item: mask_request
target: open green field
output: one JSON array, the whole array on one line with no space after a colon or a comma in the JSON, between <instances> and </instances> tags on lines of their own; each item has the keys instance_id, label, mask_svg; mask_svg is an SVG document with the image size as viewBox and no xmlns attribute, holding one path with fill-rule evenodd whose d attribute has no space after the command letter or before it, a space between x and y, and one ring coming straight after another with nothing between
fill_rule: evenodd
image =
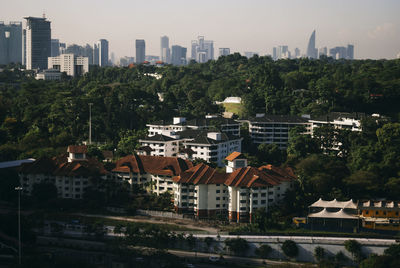
<instances>
[{"instance_id":1,"label":"open green field","mask_svg":"<svg viewBox=\"0 0 400 268\"><path fill-rule=\"evenodd\" d=\"M226 112L231 112L239 116L239 117L243 116L244 111L243 106L242 104L236 103L223 103L222 105L225 109Z\"/></svg>"}]
</instances>

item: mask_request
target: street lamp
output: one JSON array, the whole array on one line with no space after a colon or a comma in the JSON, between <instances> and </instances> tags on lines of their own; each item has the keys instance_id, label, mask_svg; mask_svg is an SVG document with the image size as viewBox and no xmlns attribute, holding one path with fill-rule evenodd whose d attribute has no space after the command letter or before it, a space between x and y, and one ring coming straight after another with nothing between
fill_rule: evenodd
<instances>
[{"instance_id":1,"label":"street lamp","mask_svg":"<svg viewBox=\"0 0 400 268\"><path fill-rule=\"evenodd\" d=\"M23 189L20 185L19 187L15 187L15 190L18 191L18 232L19 250L19 265L21 265L21 228L20 211L20 198L21 192Z\"/></svg>"}]
</instances>

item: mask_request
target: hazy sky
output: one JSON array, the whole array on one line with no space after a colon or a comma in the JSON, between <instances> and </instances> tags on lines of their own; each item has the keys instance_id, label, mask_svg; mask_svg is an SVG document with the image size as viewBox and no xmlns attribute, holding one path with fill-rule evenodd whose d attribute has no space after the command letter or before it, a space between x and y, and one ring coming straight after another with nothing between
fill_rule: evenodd
<instances>
[{"instance_id":1,"label":"hazy sky","mask_svg":"<svg viewBox=\"0 0 400 268\"><path fill-rule=\"evenodd\" d=\"M223 0L70 0L1 0L0 19L6 22L23 20L25 16L42 16L43 11L51 22L52 38L58 38L61 42L81 44L93 44L96 40L104 38L110 41L110 50L118 56L134 56L134 39L146 39L146 55L160 55L160 36L165 35L169 36L171 45L177 44L188 48L188 57L190 53L190 41L200 35L204 35L206 39L214 40L215 55L218 56L218 47L230 47L232 52L255 51L261 55L271 54L273 46L288 45L291 52L296 47L300 47L302 55L305 51L309 37L313 30L316 29L316 47L344 46L350 43L355 44L355 58L395 58L400 51L400 0Z\"/></svg>"}]
</instances>

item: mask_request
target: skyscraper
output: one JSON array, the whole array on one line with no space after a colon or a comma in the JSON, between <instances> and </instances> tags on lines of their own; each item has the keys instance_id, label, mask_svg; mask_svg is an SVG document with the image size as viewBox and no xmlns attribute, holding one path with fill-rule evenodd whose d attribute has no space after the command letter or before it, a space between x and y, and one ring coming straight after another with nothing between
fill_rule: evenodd
<instances>
[{"instance_id":1,"label":"skyscraper","mask_svg":"<svg viewBox=\"0 0 400 268\"><path fill-rule=\"evenodd\" d=\"M230 48L219 48L219 56L226 56L230 54Z\"/></svg>"},{"instance_id":2,"label":"skyscraper","mask_svg":"<svg viewBox=\"0 0 400 268\"><path fill-rule=\"evenodd\" d=\"M51 57L55 57L60 55L60 44L59 39L51 39Z\"/></svg>"},{"instance_id":3,"label":"skyscraper","mask_svg":"<svg viewBox=\"0 0 400 268\"><path fill-rule=\"evenodd\" d=\"M347 49L347 57L345 58L353 60L354 58L354 45L348 44Z\"/></svg>"},{"instance_id":4,"label":"skyscraper","mask_svg":"<svg viewBox=\"0 0 400 268\"><path fill-rule=\"evenodd\" d=\"M2 22L0 22L0 64L17 63L22 63L22 43L23 45L22 36L22 22L12 22L8 25L6 25Z\"/></svg>"},{"instance_id":5,"label":"skyscraper","mask_svg":"<svg viewBox=\"0 0 400 268\"><path fill-rule=\"evenodd\" d=\"M308 43L307 52L306 56L309 58L317 59L318 57L318 51L315 46L315 35L316 31L314 30L311 35Z\"/></svg>"},{"instance_id":6,"label":"skyscraper","mask_svg":"<svg viewBox=\"0 0 400 268\"><path fill-rule=\"evenodd\" d=\"M200 63L206 62L209 60L213 60L214 58L214 50L213 41L209 40L204 40L204 36L200 36L199 35L198 40L194 40L192 41L191 52L191 58L199 62Z\"/></svg>"},{"instance_id":7,"label":"skyscraper","mask_svg":"<svg viewBox=\"0 0 400 268\"><path fill-rule=\"evenodd\" d=\"M36 68L43 69L47 69L48 59L51 55L51 30L50 26L51 22L46 20L46 18L26 17L24 18L27 20L26 35L26 66L27 70L35 69Z\"/></svg>"},{"instance_id":8,"label":"skyscraper","mask_svg":"<svg viewBox=\"0 0 400 268\"><path fill-rule=\"evenodd\" d=\"M301 54L300 53L300 49L299 48L295 48L294 53L294 58L300 58Z\"/></svg>"},{"instance_id":9,"label":"skyscraper","mask_svg":"<svg viewBox=\"0 0 400 268\"><path fill-rule=\"evenodd\" d=\"M145 40L139 39L137 39L136 42L136 63L140 64L144 62L145 60Z\"/></svg>"},{"instance_id":10,"label":"skyscraper","mask_svg":"<svg viewBox=\"0 0 400 268\"><path fill-rule=\"evenodd\" d=\"M279 59L278 58L278 51L277 47L273 47L272 59L275 60Z\"/></svg>"},{"instance_id":11,"label":"skyscraper","mask_svg":"<svg viewBox=\"0 0 400 268\"><path fill-rule=\"evenodd\" d=\"M162 36L160 42L161 52L160 57L161 55L161 61L163 61L165 63L169 63L171 62L171 58L169 44L169 38L166 36Z\"/></svg>"},{"instance_id":12,"label":"skyscraper","mask_svg":"<svg viewBox=\"0 0 400 268\"><path fill-rule=\"evenodd\" d=\"M97 64L102 67L110 65L109 64L109 45L108 41L104 39L101 39L96 43L95 48L97 51L94 52L94 57L98 57L95 59L94 60L95 64Z\"/></svg>"},{"instance_id":13,"label":"skyscraper","mask_svg":"<svg viewBox=\"0 0 400 268\"><path fill-rule=\"evenodd\" d=\"M180 45L174 45L173 44L172 49L171 63L175 65L184 65L186 64L186 60L187 48L179 46Z\"/></svg>"}]
</instances>

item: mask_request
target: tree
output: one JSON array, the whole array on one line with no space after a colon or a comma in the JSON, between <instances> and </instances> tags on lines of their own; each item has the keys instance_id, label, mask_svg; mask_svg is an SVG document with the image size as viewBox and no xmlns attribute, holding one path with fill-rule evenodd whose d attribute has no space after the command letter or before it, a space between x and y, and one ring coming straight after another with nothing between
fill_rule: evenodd
<instances>
[{"instance_id":1,"label":"tree","mask_svg":"<svg viewBox=\"0 0 400 268\"><path fill-rule=\"evenodd\" d=\"M257 156L260 162L264 164L270 164L278 166L280 165L286 161L286 153L283 149L282 151L277 144L269 144L263 143L258 146Z\"/></svg>"},{"instance_id":2,"label":"tree","mask_svg":"<svg viewBox=\"0 0 400 268\"><path fill-rule=\"evenodd\" d=\"M211 246L214 242L214 238L210 237L206 237L204 238L204 242L205 242L207 247L207 251L209 250Z\"/></svg>"},{"instance_id":3,"label":"tree","mask_svg":"<svg viewBox=\"0 0 400 268\"><path fill-rule=\"evenodd\" d=\"M298 254L298 247L296 243L294 241L290 240L285 240L281 247L285 255L291 258L293 258L297 256Z\"/></svg>"},{"instance_id":4,"label":"tree","mask_svg":"<svg viewBox=\"0 0 400 268\"><path fill-rule=\"evenodd\" d=\"M269 254L273 251L272 250L271 246L267 245L268 244L264 244L262 245L256 249L255 254L256 252L256 255L263 259L264 259L268 258Z\"/></svg>"},{"instance_id":5,"label":"tree","mask_svg":"<svg viewBox=\"0 0 400 268\"><path fill-rule=\"evenodd\" d=\"M319 263L323 261L325 257L325 249L319 246L315 248L314 252L314 256L317 261L318 263L319 261Z\"/></svg>"},{"instance_id":6,"label":"tree","mask_svg":"<svg viewBox=\"0 0 400 268\"><path fill-rule=\"evenodd\" d=\"M228 247L229 251L233 252L236 255L241 255L239 256L245 255L246 252L249 247L247 240L246 240L242 238L230 238L225 240L225 245Z\"/></svg>"},{"instance_id":7,"label":"tree","mask_svg":"<svg viewBox=\"0 0 400 268\"><path fill-rule=\"evenodd\" d=\"M362 247L361 245L358 241L354 240L346 240L344 244L345 248L352 256L354 261L355 261L358 263L359 263L362 257L361 247Z\"/></svg>"}]
</instances>

